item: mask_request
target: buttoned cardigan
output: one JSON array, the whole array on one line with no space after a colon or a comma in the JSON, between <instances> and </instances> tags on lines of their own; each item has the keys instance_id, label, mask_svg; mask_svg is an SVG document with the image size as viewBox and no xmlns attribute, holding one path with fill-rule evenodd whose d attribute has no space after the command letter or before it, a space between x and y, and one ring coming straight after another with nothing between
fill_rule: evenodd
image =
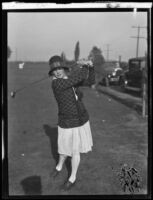
<instances>
[{"instance_id":1,"label":"buttoned cardigan","mask_svg":"<svg viewBox=\"0 0 153 200\"><path fill-rule=\"evenodd\" d=\"M59 78L56 79L52 81L52 87L54 95L58 105L58 125L62 128L72 128L81 126L86 123L89 119L89 115L83 103L81 98L76 99L75 92L74 94L74 89L75 87L75 91L78 96L82 96L78 94L80 94L79 86L90 86L95 83L95 79L94 68L92 67L83 66L82 68L77 67L77 70L72 70L71 74L69 75L67 79Z\"/></svg>"}]
</instances>

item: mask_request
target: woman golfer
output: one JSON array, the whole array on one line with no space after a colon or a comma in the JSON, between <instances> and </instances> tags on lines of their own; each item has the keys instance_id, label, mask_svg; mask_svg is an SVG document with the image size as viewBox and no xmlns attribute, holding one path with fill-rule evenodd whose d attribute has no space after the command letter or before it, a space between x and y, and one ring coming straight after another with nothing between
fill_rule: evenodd
<instances>
[{"instance_id":1,"label":"woman golfer","mask_svg":"<svg viewBox=\"0 0 153 200\"><path fill-rule=\"evenodd\" d=\"M89 120L89 116L87 111L82 101L83 96L81 91L79 90L79 86L91 86L95 81L94 69L92 65L84 65L76 67L78 69L72 69L68 76L67 72L69 68L64 64L60 56L54 56L50 58L49 63L50 68L49 75L53 77L52 83L52 87L54 95L58 105L58 146L59 160L55 170L52 175L55 178L61 171L65 160L69 155L71 158L71 174L68 180L63 186L63 190L69 190L76 182L76 176L80 161L80 153L86 153L92 150L93 142L92 137Z\"/></svg>"}]
</instances>

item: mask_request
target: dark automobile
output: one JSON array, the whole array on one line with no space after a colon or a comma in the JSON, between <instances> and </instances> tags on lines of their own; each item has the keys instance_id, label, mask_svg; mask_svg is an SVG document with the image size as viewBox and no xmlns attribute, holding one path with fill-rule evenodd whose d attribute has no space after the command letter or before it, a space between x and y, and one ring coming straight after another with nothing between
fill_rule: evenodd
<instances>
[{"instance_id":1,"label":"dark automobile","mask_svg":"<svg viewBox=\"0 0 153 200\"><path fill-rule=\"evenodd\" d=\"M114 68L112 72L108 74L106 74L108 75L104 77L100 83L102 85L108 86L111 85L118 85L119 83L119 79L123 73L123 72L122 68L116 67L118 68Z\"/></svg>"},{"instance_id":2,"label":"dark automobile","mask_svg":"<svg viewBox=\"0 0 153 200\"><path fill-rule=\"evenodd\" d=\"M146 58L144 57L141 57L137 58L133 58L129 59L129 65L128 70L124 72L124 74L120 76L119 82L121 86L124 90L129 90L139 92L143 91L142 90L142 85L143 71L144 67L145 69L146 62Z\"/></svg>"}]
</instances>

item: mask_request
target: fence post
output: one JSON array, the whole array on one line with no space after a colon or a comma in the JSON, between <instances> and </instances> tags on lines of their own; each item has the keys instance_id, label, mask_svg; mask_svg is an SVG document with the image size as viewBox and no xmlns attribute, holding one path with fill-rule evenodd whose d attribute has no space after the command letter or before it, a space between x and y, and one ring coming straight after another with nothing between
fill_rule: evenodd
<instances>
[{"instance_id":1,"label":"fence post","mask_svg":"<svg viewBox=\"0 0 153 200\"><path fill-rule=\"evenodd\" d=\"M145 54L145 65L142 71L142 117L145 117L146 115L147 101L147 66L148 68L147 63L147 54Z\"/></svg>"}]
</instances>

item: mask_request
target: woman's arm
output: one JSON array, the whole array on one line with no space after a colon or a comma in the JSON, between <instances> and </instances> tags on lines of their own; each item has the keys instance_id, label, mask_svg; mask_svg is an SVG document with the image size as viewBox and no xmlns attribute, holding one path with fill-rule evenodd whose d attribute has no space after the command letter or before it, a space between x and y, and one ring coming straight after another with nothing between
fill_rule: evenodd
<instances>
[{"instance_id":1,"label":"woman's arm","mask_svg":"<svg viewBox=\"0 0 153 200\"><path fill-rule=\"evenodd\" d=\"M64 79L60 78L53 80L52 85L53 89L57 92L59 92L68 88L75 86L85 80L87 76L88 70L86 67L81 67L83 68L77 68L79 69L75 70L75 73L72 73L69 77L68 79Z\"/></svg>"},{"instance_id":2,"label":"woman's arm","mask_svg":"<svg viewBox=\"0 0 153 200\"><path fill-rule=\"evenodd\" d=\"M94 84L95 84L95 76L94 67L88 67L88 78L82 82L81 86L90 86Z\"/></svg>"}]
</instances>

